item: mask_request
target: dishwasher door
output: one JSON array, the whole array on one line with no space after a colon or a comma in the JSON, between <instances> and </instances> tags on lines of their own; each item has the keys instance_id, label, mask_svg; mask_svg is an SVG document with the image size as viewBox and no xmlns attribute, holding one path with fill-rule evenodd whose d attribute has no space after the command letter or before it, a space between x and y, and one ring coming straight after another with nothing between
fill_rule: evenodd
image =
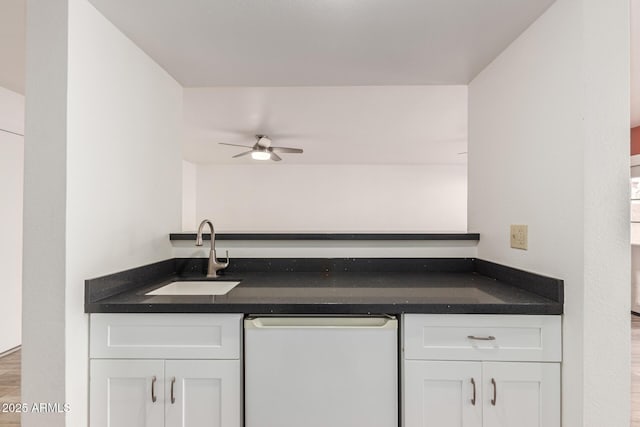
<instances>
[{"instance_id":1,"label":"dishwasher door","mask_svg":"<svg viewBox=\"0 0 640 427\"><path fill-rule=\"evenodd\" d=\"M398 427L398 353L397 320L392 317L254 317L245 319L245 427Z\"/></svg>"}]
</instances>

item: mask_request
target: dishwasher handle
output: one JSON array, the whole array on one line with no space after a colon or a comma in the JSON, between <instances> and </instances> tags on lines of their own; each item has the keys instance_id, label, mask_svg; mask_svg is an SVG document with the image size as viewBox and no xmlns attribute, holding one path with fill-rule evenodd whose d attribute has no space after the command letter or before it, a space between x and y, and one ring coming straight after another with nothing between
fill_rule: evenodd
<instances>
[{"instance_id":1,"label":"dishwasher handle","mask_svg":"<svg viewBox=\"0 0 640 427\"><path fill-rule=\"evenodd\" d=\"M312 329L397 329L397 322L396 318L371 316L363 317L272 317L252 317L244 319L244 325L245 329L299 329L297 328Z\"/></svg>"}]
</instances>

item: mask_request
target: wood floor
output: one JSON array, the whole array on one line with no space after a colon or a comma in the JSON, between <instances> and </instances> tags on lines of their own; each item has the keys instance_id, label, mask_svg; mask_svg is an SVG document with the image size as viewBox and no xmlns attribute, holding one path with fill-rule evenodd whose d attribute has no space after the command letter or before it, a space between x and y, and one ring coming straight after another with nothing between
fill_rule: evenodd
<instances>
[{"instance_id":1,"label":"wood floor","mask_svg":"<svg viewBox=\"0 0 640 427\"><path fill-rule=\"evenodd\" d=\"M6 403L17 403L21 402L20 382L21 354L19 350L0 358L0 427L20 427L20 416L16 413L8 413L3 411L2 405Z\"/></svg>"}]
</instances>

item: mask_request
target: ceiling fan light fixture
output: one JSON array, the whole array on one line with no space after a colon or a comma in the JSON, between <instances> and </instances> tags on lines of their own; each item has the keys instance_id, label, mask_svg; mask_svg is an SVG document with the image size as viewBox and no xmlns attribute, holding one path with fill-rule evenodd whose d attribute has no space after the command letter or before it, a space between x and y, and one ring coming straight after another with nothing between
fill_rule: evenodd
<instances>
[{"instance_id":1,"label":"ceiling fan light fixture","mask_svg":"<svg viewBox=\"0 0 640 427\"><path fill-rule=\"evenodd\" d=\"M271 153L267 151L252 151L251 154L252 159L257 160L269 160L271 157Z\"/></svg>"},{"instance_id":2,"label":"ceiling fan light fixture","mask_svg":"<svg viewBox=\"0 0 640 427\"><path fill-rule=\"evenodd\" d=\"M270 160L277 162L284 160L279 155L279 153L295 154L299 154L303 153L303 149L299 148L285 147L277 146L275 147L271 146L271 139L264 135L255 135L256 139L256 143L252 146L247 145L235 144L221 142L218 144L230 146L242 147L250 150L233 155L232 158L237 158L251 155L253 160L265 161Z\"/></svg>"}]
</instances>

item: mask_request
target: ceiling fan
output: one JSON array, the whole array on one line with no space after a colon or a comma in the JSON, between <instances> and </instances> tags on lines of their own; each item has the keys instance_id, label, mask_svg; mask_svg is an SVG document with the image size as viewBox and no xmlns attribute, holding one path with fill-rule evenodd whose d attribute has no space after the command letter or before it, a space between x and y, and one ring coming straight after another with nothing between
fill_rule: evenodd
<instances>
[{"instance_id":1,"label":"ceiling fan","mask_svg":"<svg viewBox=\"0 0 640 427\"><path fill-rule=\"evenodd\" d=\"M265 135L255 135L256 139L256 143L252 146L224 143L218 143L224 145L250 148L250 150L232 156L232 158L236 158L251 154L251 157L255 160L267 160L280 161L283 159L276 153L303 153L303 149L298 148L280 147L271 146L271 139Z\"/></svg>"}]
</instances>

